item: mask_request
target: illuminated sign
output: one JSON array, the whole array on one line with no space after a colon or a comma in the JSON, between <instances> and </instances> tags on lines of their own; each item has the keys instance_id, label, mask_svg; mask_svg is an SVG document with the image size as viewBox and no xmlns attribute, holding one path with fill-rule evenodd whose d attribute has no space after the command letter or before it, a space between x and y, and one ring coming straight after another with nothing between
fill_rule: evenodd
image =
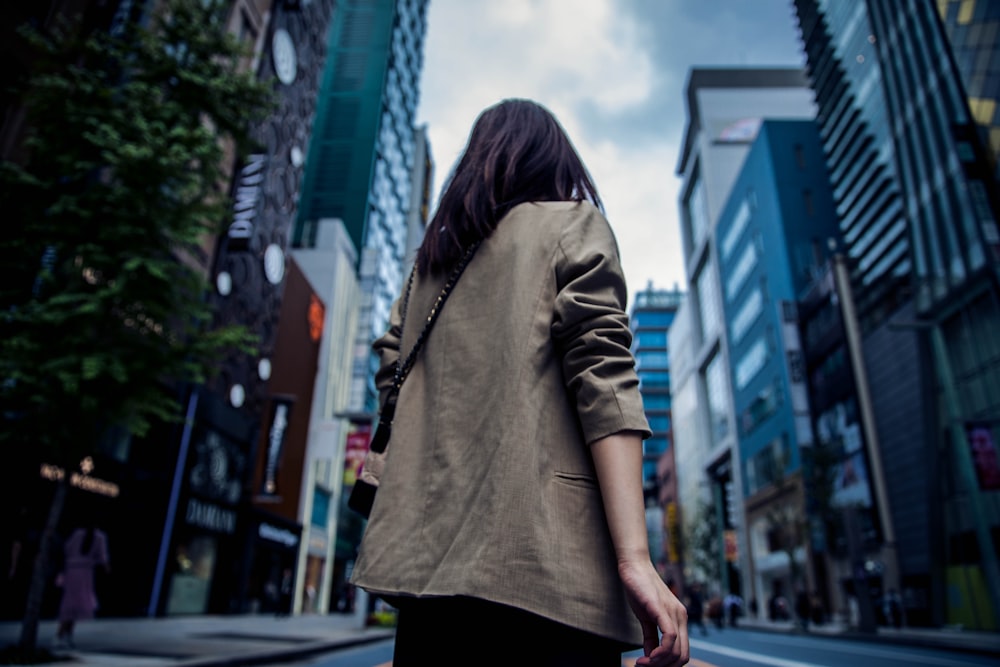
<instances>
[{"instance_id":1,"label":"illuminated sign","mask_svg":"<svg viewBox=\"0 0 1000 667\"><path fill-rule=\"evenodd\" d=\"M258 527L258 536L264 539L284 545L288 547L293 547L298 543L299 539L297 535L286 529L281 528L265 523L261 523Z\"/></svg>"},{"instance_id":2,"label":"illuminated sign","mask_svg":"<svg viewBox=\"0 0 1000 667\"><path fill-rule=\"evenodd\" d=\"M272 398L272 409L271 424L268 433L268 443L266 464L264 478L262 486L262 493L266 495L276 495L278 491L277 479L281 456L287 430L289 423L292 400L280 398Z\"/></svg>"},{"instance_id":3,"label":"illuminated sign","mask_svg":"<svg viewBox=\"0 0 1000 667\"><path fill-rule=\"evenodd\" d=\"M321 301L313 294L311 294L307 317L309 328L310 339L314 342L318 342L322 335L324 325L325 309Z\"/></svg>"},{"instance_id":4,"label":"illuminated sign","mask_svg":"<svg viewBox=\"0 0 1000 667\"><path fill-rule=\"evenodd\" d=\"M90 476L90 472L95 468L91 457L85 457L80 464L81 472L70 473L69 484L74 487L89 492L113 498L118 496L120 492L119 486L112 482ZM59 481L64 479L66 475L65 469L51 464L42 463L40 467L40 477L52 481Z\"/></svg>"},{"instance_id":5,"label":"illuminated sign","mask_svg":"<svg viewBox=\"0 0 1000 667\"><path fill-rule=\"evenodd\" d=\"M736 530L728 529L730 530L725 530L723 535L724 539L725 556L727 561L731 563L734 563L738 561L738 544Z\"/></svg>"},{"instance_id":6,"label":"illuminated sign","mask_svg":"<svg viewBox=\"0 0 1000 667\"><path fill-rule=\"evenodd\" d=\"M236 528L236 515L234 511L223 508L211 503L201 501L192 497L186 506L185 520L187 524L197 526L211 530L230 534L234 533Z\"/></svg>"}]
</instances>

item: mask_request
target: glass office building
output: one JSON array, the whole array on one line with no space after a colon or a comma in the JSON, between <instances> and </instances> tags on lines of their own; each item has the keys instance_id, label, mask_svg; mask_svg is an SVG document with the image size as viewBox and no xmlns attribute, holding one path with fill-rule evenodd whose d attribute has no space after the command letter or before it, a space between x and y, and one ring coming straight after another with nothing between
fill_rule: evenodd
<instances>
[{"instance_id":1,"label":"glass office building","mask_svg":"<svg viewBox=\"0 0 1000 667\"><path fill-rule=\"evenodd\" d=\"M362 298L350 396L350 411L374 413L378 408L373 378L378 359L370 351L370 343L385 331L392 303L400 291L408 246L408 222L417 139L414 123L423 61L423 45L426 29L427 0L346 0L338 4L330 34L329 53L325 67L298 215L292 237L293 247L313 247L319 219L341 218L358 251Z\"/></svg>"},{"instance_id":2,"label":"glass office building","mask_svg":"<svg viewBox=\"0 0 1000 667\"><path fill-rule=\"evenodd\" d=\"M651 557L664 578L680 582L681 577L679 547L680 543L675 465L673 461L668 333L678 310L686 295L677 288L672 290L656 289L650 284L637 293L630 317L630 327L633 333L632 351L636 359L636 365L645 412L653 435L643 442L643 484Z\"/></svg>"},{"instance_id":3,"label":"glass office building","mask_svg":"<svg viewBox=\"0 0 1000 667\"><path fill-rule=\"evenodd\" d=\"M997 268L1000 258L995 150L998 71L997 27L1000 10L995 2L921 2L914 0L796 0L810 78L820 109L819 118L854 287L884 462L898 545L900 580L906 605L931 609L930 624L961 623L967 627L996 628L1000 611L1000 582L995 538L1000 522L996 488L983 477L997 459L996 441L1000 431L1000 309ZM970 448L981 441L984 460L970 460Z\"/></svg>"},{"instance_id":4,"label":"glass office building","mask_svg":"<svg viewBox=\"0 0 1000 667\"><path fill-rule=\"evenodd\" d=\"M734 185L763 121L773 119L812 119L816 113L812 94L802 68L700 68L690 70L685 92L687 121L676 172L682 179L679 208L686 277L690 290L670 330L672 407L676 468L686 527L697 521L697 507L703 504L734 526L727 557L720 544L719 557L740 559L738 567L726 559L731 571L749 572L742 503L725 500L744 497L739 469L738 439L729 370L733 362L723 312L723 289L716 249L720 241L717 228L723 208L733 194ZM735 575L722 584L725 592L734 591L749 599ZM711 573L692 571L692 576L706 580Z\"/></svg>"}]
</instances>

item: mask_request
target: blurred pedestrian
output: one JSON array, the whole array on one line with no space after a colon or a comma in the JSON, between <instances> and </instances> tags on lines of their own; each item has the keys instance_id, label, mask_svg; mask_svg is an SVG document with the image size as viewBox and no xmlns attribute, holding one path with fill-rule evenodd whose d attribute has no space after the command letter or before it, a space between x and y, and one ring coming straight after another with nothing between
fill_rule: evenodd
<instances>
[{"instance_id":1,"label":"blurred pedestrian","mask_svg":"<svg viewBox=\"0 0 1000 667\"><path fill-rule=\"evenodd\" d=\"M292 609L293 599L293 591L294 579L291 568L285 567L282 572L280 583L278 589L278 603L276 615L282 617L290 615Z\"/></svg>"},{"instance_id":2,"label":"blurred pedestrian","mask_svg":"<svg viewBox=\"0 0 1000 667\"><path fill-rule=\"evenodd\" d=\"M723 599L717 594L710 597L706 606L708 618L712 621L714 626L721 631L724 626L724 614Z\"/></svg>"},{"instance_id":3,"label":"blurred pedestrian","mask_svg":"<svg viewBox=\"0 0 1000 667\"><path fill-rule=\"evenodd\" d=\"M98 607L98 600L95 588L95 569L101 567L106 573L110 573L107 538L105 533L94 525L91 520L72 531L64 544L62 572L57 576L57 583L62 589L62 595L58 617L59 622L56 641L57 646L73 648L74 644L74 631L77 621L93 618Z\"/></svg>"},{"instance_id":4,"label":"blurred pedestrian","mask_svg":"<svg viewBox=\"0 0 1000 667\"><path fill-rule=\"evenodd\" d=\"M813 593L810 598L811 606L811 618L813 625L819 626L825 622L825 614L823 602L819 595L817 593Z\"/></svg>"},{"instance_id":5,"label":"blurred pedestrian","mask_svg":"<svg viewBox=\"0 0 1000 667\"><path fill-rule=\"evenodd\" d=\"M725 596L723 601L729 625L734 628L738 626L738 619L742 612L743 601L740 595L734 593L730 593Z\"/></svg>"},{"instance_id":6,"label":"blurred pedestrian","mask_svg":"<svg viewBox=\"0 0 1000 667\"><path fill-rule=\"evenodd\" d=\"M805 632L808 630L811 614L811 602L809 594L802 588L797 593L795 603L795 613L800 629Z\"/></svg>"},{"instance_id":7,"label":"blurred pedestrian","mask_svg":"<svg viewBox=\"0 0 1000 667\"><path fill-rule=\"evenodd\" d=\"M902 627L902 600L895 588L890 588L887 593L883 598L883 605L882 610L886 625L897 628Z\"/></svg>"},{"instance_id":8,"label":"blurred pedestrian","mask_svg":"<svg viewBox=\"0 0 1000 667\"><path fill-rule=\"evenodd\" d=\"M399 610L393 667L432 664L444 646L474 661L485 652L494 664L517 664L527 645L538 664L620 665L622 652L642 646L645 654L636 664L684 665L689 657L684 607L668 589L649 558L641 483L642 440L650 435L634 369L624 281L616 241L591 178L560 124L547 109L530 100L505 100L482 112L444 189L416 257L411 280L391 311L389 331L372 345L382 358L376 380L383 402L419 337L423 345L398 396L384 470L350 581L387 600ZM469 262L424 340L423 323L464 261ZM501 641L482 640L503 632Z\"/></svg>"},{"instance_id":9,"label":"blurred pedestrian","mask_svg":"<svg viewBox=\"0 0 1000 667\"><path fill-rule=\"evenodd\" d=\"M701 585L697 582L693 582L689 587L686 598L686 605L688 620L689 634L691 633L690 628L699 627L702 636L708 635L704 619L704 602L701 590Z\"/></svg>"}]
</instances>

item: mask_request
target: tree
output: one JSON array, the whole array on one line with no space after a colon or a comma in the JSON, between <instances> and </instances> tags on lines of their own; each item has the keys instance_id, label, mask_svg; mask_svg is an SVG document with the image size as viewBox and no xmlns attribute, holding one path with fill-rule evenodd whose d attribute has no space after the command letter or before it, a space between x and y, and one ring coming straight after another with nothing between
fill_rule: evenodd
<instances>
[{"instance_id":1,"label":"tree","mask_svg":"<svg viewBox=\"0 0 1000 667\"><path fill-rule=\"evenodd\" d=\"M787 473L787 456L783 453L775 456L771 507L766 514L767 527L772 536L789 558L790 580L793 590L804 584L804 574L795 558L795 551L807 544L811 526L815 525L823 534L827 533L830 525L838 518L833 507L834 477L839 456L833 448L821 443L801 448L802 466L801 474L791 475ZM804 496L799 498L797 478L802 478L805 486Z\"/></svg>"},{"instance_id":2,"label":"tree","mask_svg":"<svg viewBox=\"0 0 1000 667\"><path fill-rule=\"evenodd\" d=\"M229 349L250 349L254 339L241 327L209 328L211 313L204 297L208 288L202 242L220 229L227 205L225 158L228 146L247 151L249 123L266 113L271 103L269 87L239 69L247 51L224 29L222 3L168 0L146 29L136 24L116 34L86 34L69 23L49 35L27 30L22 33L39 57L22 96L29 120L23 161L0 163L0 200L5 208L0 247L8 279L0 283L0 446L31 447L70 470L112 426L141 436L153 423L180 417L176 386L204 380L213 363ZM66 494L66 477L57 483L34 570L20 641L22 651L35 651L39 616L52 544Z\"/></svg>"},{"instance_id":3,"label":"tree","mask_svg":"<svg viewBox=\"0 0 1000 667\"><path fill-rule=\"evenodd\" d=\"M696 579L717 584L721 584L721 572L720 555L723 547L722 538L715 506L701 499L696 505L685 525L685 561L690 564Z\"/></svg>"}]
</instances>

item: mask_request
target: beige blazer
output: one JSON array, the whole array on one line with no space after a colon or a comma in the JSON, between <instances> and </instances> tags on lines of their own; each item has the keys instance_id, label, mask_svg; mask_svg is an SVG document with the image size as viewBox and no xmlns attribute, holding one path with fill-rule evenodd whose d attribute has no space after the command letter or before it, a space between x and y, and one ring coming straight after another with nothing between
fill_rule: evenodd
<instances>
[{"instance_id":1,"label":"beige blazer","mask_svg":"<svg viewBox=\"0 0 1000 667\"><path fill-rule=\"evenodd\" d=\"M625 307L627 295L615 238L604 216L587 202L524 203L507 214L477 252L446 303L400 393L383 477L350 581L373 593L400 596L467 595L510 605L634 646L641 645L641 633L624 597L588 444L609 434L632 429L649 436L630 349L631 337ZM444 281L444 276L414 280L401 347L405 355L411 348ZM393 307L389 332L373 344L383 363L375 381L384 395L400 350L400 302Z\"/></svg>"}]
</instances>

